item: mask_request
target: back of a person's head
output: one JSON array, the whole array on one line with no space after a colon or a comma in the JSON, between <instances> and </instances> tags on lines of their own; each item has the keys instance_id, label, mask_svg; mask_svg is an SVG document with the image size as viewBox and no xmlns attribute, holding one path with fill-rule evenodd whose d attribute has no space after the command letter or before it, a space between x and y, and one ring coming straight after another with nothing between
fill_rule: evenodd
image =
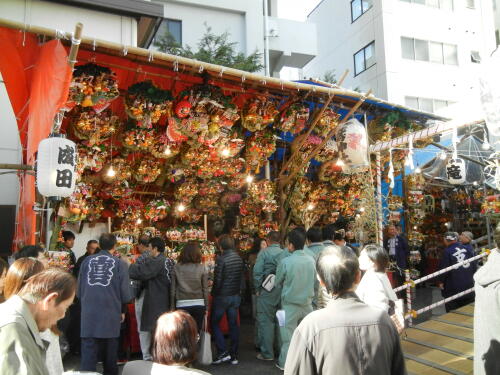
<instances>
[{"instance_id":1,"label":"back of a person's head","mask_svg":"<svg viewBox=\"0 0 500 375\"><path fill-rule=\"evenodd\" d=\"M231 236L227 234L224 234L220 236L218 241L220 246L222 250L230 250L235 249L235 244L234 240Z\"/></svg>"},{"instance_id":2,"label":"back of a person's head","mask_svg":"<svg viewBox=\"0 0 500 375\"><path fill-rule=\"evenodd\" d=\"M335 295L340 295L351 289L354 285L359 269L359 263L356 255L348 246L343 246L329 245L321 252L318 258L316 267L319 276L329 293Z\"/></svg>"},{"instance_id":3,"label":"back of a person's head","mask_svg":"<svg viewBox=\"0 0 500 375\"><path fill-rule=\"evenodd\" d=\"M18 293L24 285L29 278L34 275L43 271L44 267L43 263L36 259L37 258L30 257L26 258L21 258L17 260L9 267L4 284L4 295L5 299L9 298L13 295Z\"/></svg>"},{"instance_id":4,"label":"back of a person's head","mask_svg":"<svg viewBox=\"0 0 500 375\"><path fill-rule=\"evenodd\" d=\"M301 250L304 248L306 235L305 237L305 231L301 228L294 228L294 229L290 231L287 237L288 238L288 242L292 244L294 246L294 250Z\"/></svg>"},{"instance_id":5,"label":"back of a person's head","mask_svg":"<svg viewBox=\"0 0 500 375\"><path fill-rule=\"evenodd\" d=\"M116 238L114 234L110 233L102 233L99 239L99 247L103 250L108 251L112 249L113 249L116 244Z\"/></svg>"},{"instance_id":6,"label":"back of a person's head","mask_svg":"<svg viewBox=\"0 0 500 375\"><path fill-rule=\"evenodd\" d=\"M152 352L153 362L165 365L185 365L191 363L196 359L197 349L197 342L198 332L196 323L192 317L184 311L180 310L164 313L157 320L152 340Z\"/></svg>"},{"instance_id":7,"label":"back of a person's head","mask_svg":"<svg viewBox=\"0 0 500 375\"><path fill-rule=\"evenodd\" d=\"M307 235L307 240L311 242L312 243L317 243L322 241L322 231L320 227L314 226L307 230L306 237Z\"/></svg>"},{"instance_id":8,"label":"back of a person's head","mask_svg":"<svg viewBox=\"0 0 500 375\"><path fill-rule=\"evenodd\" d=\"M266 235L266 239L269 245L270 244L279 244L281 240L280 233L277 231L271 231Z\"/></svg>"},{"instance_id":9,"label":"back of a person's head","mask_svg":"<svg viewBox=\"0 0 500 375\"><path fill-rule=\"evenodd\" d=\"M322 229L322 237L323 241L332 240L333 240L333 238L335 231L336 228L334 224L326 224Z\"/></svg>"},{"instance_id":10,"label":"back of a person's head","mask_svg":"<svg viewBox=\"0 0 500 375\"><path fill-rule=\"evenodd\" d=\"M363 249L370 260L374 263L375 267L374 268L376 272L385 272L388 266L390 261L389 256L386 250L380 246L375 244L368 244Z\"/></svg>"},{"instance_id":11,"label":"back of a person's head","mask_svg":"<svg viewBox=\"0 0 500 375\"><path fill-rule=\"evenodd\" d=\"M142 235L139 237L138 244L143 246L148 247L151 239L150 238L148 235Z\"/></svg>"},{"instance_id":12,"label":"back of a person's head","mask_svg":"<svg viewBox=\"0 0 500 375\"><path fill-rule=\"evenodd\" d=\"M194 241L189 241L182 249L178 258L178 263L185 264L192 263L197 264L201 263L202 259L202 255L200 246L198 242Z\"/></svg>"},{"instance_id":13,"label":"back of a person's head","mask_svg":"<svg viewBox=\"0 0 500 375\"><path fill-rule=\"evenodd\" d=\"M37 245L27 245L23 247L22 246L21 250L14 254L14 259L19 259L29 257L37 258L39 254L39 253L44 252L44 250L41 246Z\"/></svg>"},{"instance_id":14,"label":"back of a person's head","mask_svg":"<svg viewBox=\"0 0 500 375\"><path fill-rule=\"evenodd\" d=\"M53 292L58 294L55 300L56 305L70 298L75 294L76 288L76 279L69 273L57 268L51 268L38 273L28 279L24 286L22 288L17 294L27 302L34 304L40 301Z\"/></svg>"},{"instance_id":15,"label":"back of a person's head","mask_svg":"<svg viewBox=\"0 0 500 375\"><path fill-rule=\"evenodd\" d=\"M339 229L334 232L333 239L335 241L341 241L345 240L345 230L343 229Z\"/></svg>"},{"instance_id":16,"label":"back of a person's head","mask_svg":"<svg viewBox=\"0 0 500 375\"><path fill-rule=\"evenodd\" d=\"M98 246L99 242L97 240L91 239L93 240L89 240L87 243L87 247L93 244L97 244Z\"/></svg>"},{"instance_id":17,"label":"back of a person's head","mask_svg":"<svg viewBox=\"0 0 500 375\"><path fill-rule=\"evenodd\" d=\"M63 231L62 234L63 240L66 241L76 238L74 233L71 231Z\"/></svg>"},{"instance_id":18,"label":"back of a person's head","mask_svg":"<svg viewBox=\"0 0 500 375\"><path fill-rule=\"evenodd\" d=\"M163 253L165 250L165 242L162 238L158 237L155 237L150 240L151 248L155 248L161 253Z\"/></svg>"}]
</instances>

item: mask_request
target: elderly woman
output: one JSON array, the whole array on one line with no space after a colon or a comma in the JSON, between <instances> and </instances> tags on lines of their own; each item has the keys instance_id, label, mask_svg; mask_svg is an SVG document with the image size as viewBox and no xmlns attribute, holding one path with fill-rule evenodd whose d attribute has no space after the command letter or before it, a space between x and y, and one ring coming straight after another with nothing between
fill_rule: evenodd
<instances>
[{"instance_id":1,"label":"elderly woman","mask_svg":"<svg viewBox=\"0 0 500 375\"><path fill-rule=\"evenodd\" d=\"M133 361L126 364L121 375L190 375L201 374L210 375L202 371L187 367L191 363L195 360L197 352L197 347L198 333L197 326L193 318L186 312L178 309L177 311L169 312L163 314L158 318L152 344L152 353L153 361Z\"/></svg>"},{"instance_id":2,"label":"elderly woman","mask_svg":"<svg viewBox=\"0 0 500 375\"><path fill-rule=\"evenodd\" d=\"M367 245L362 250L359 257L360 270L366 271L357 288L356 293L360 299L368 305L384 310L388 312L392 301L397 301L397 297L391 286L390 282L386 274L386 269L389 263L389 257L386 251L381 247L377 245Z\"/></svg>"}]
</instances>

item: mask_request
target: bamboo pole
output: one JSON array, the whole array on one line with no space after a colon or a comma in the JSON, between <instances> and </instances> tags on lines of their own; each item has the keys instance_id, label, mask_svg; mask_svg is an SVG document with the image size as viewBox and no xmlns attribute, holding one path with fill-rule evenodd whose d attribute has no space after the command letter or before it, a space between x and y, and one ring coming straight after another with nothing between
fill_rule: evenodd
<instances>
[{"instance_id":1,"label":"bamboo pole","mask_svg":"<svg viewBox=\"0 0 500 375\"><path fill-rule=\"evenodd\" d=\"M317 146L308 156L304 162L302 166L297 167L288 175L286 179L284 179L283 184L285 185L299 173L301 168L305 165L317 155L326 144L331 137L333 136L336 129L334 129L323 139L322 143ZM354 105L345 117L339 122L338 126L343 125L356 111L363 103L370 94L371 94L372 90L370 89L365 96L361 97L358 102Z\"/></svg>"},{"instance_id":2,"label":"bamboo pole","mask_svg":"<svg viewBox=\"0 0 500 375\"><path fill-rule=\"evenodd\" d=\"M144 64L157 65L158 61L166 62L178 66L182 66L186 69L192 68L196 71L202 70L217 75L223 74L223 75L248 84L254 83L257 88L264 89L272 87L276 89L287 90L293 92L301 91L314 92L318 94L349 96L353 100L363 98L363 94L346 89L325 87L283 80L276 78L225 67L155 51L92 38L81 37L81 45L86 45L91 51L95 45L95 50L101 50L101 52L106 53L103 49L108 49L123 55L123 51L126 50L128 55L135 55L144 58ZM61 35L57 30L48 28L0 18L0 26L47 36L55 38ZM419 117L444 121L449 120L433 114L415 110L404 106L392 103L386 101L372 96L370 100L375 103L380 104L387 105L399 110L408 111ZM66 39L71 39L72 35L68 32L62 33Z\"/></svg>"},{"instance_id":3,"label":"bamboo pole","mask_svg":"<svg viewBox=\"0 0 500 375\"><path fill-rule=\"evenodd\" d=\"M383 246L383 216L382 195L382 191L381 187L382 181L381 175L382 176L381 156L378 151L375 155L376 159L375 164L376 162L376 172L377 194L376 202L377 212L377 243L381 246Z\"/></svg>"},{"instance_id":4,"label":"bamboo pole","mask_svg":"<svg viewBox=\"0 0 500 375\"><path fill-rule=\"evenodd\" d=\"M325 111L331 103L335 95L331 95L321 109L317 114L309 127L309 128L302 140L301 139L296 149L282 168L280 172L280 177L284 175L297 156L301 154L300 150L303 145L306 141L309 136L312 132L317 124L321 119ZM347 75L349 70L346 70L341 79L342 80L338 82L340 86Z\"/></svg>"},{"instance_id":5,"label":"bamboo pole","mask_svg":"<svg viewBox=\"0 0 500 375\"><path fill-rule=\"evenodd\" d=\"M11 170L17 170L30 171L34 170L34 169L32 165L20 164L13 164L3 163L1 164L0 165L0 169Z\"/></svg>"},{"instance_id":6,"label":"bamboo pole","mask_svg":"<svg viewBox=\"0 0 500 375\"><path fill-rule=\"evenodd\" d=\"M73 35L71 38L71 46L70 51L68 57L68 63L72 70L73 69L75 64L77 61L76 59L81 41L83 28L83 24L80 22L78 22L75 27L75 30Z\"/></svg>"}]
</instances>

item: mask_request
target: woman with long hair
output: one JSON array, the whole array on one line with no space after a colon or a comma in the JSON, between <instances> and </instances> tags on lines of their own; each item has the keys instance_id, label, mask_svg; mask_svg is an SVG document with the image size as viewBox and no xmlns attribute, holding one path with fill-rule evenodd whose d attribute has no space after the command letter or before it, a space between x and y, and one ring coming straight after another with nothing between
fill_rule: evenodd
<instances>
[{"instance_id":1,"label":"woman with long hair","mask_svg":"<svg viewBox=\"0 0 500 375\"><path fill-rule=\"evenodd\" d=\"M193 318L186 312L178 309L177 311L169 312L162 314L157 321L153 337L151 355L152 353L152 362L140 360L127 363L124 368L122 375L158 375L162 374L177 375L209 375L208 373L188 367L196 358L197 350L198 333L197 326Z\"/></svg>"},{"instance_id":2,"label":"woman with long hair","mask_svg":"<svg viewBox=\"0 0 500 375\"><path fill-rule=\"evenodd\" d=\"M369 305L383 310L389 312L391 301L397 301L397 297L386 274L386 270L389 264L389 257L386 251L380 246L371 244L364 247L359 256L359 265L361 270L365 272L355 292L362 301Z\"/></svg>"},{"instance_id":3,"label":"woman with long hair","mask_svg":"<svg viewBox=\"0 0 500 375\"><path fill-rule=\"evenodd\" d=\"M189 241L181 251L178 261L174 268L174 275L172 279L171 292L171 309L180 309L184 310L192 316L196 322L199 331L202 329L203 320L208 306L208 272L206 268L202 263L202 256L201 249L198 243L194 241Z\"/></svg>"},{"instance_id":4,"label":"woman with long hair","mask_svg":"<svg viewBox=\"0 0 500 375\"><path fill-rule=\"evenodd\" d=\"M5 278L4 289L4 295L5 299L9 298L13 295L18 293L30 277L44 270L44 266L42 262L32 257L23 257L16 260L9 268Z\"/></svg>"}]
</instances>

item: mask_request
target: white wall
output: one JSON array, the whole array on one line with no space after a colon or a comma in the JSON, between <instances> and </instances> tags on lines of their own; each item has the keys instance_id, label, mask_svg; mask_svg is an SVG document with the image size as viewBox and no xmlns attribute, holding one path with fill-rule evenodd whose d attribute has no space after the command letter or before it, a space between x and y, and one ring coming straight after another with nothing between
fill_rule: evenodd
<instances>
[{"instance_id":1,"label":"white wall","mask_svg":"<svg viewBox=\"0 0 500 375\"><path fill-rule=\"evenodd\" d=\"M83 22L83 34L87 37L95 38L133 46L137 46L137 23L134 18L110 14L105 12L95 11L67 5L37 0L0 0L0 17L28 24L66 31L73 32L77 22Z\"/></svg>"},{"instance_id":2,"label":"white wall","mask_svg":"<svg viewBox=\"0 0 500 375\"><path fill-rule=\"evenodd\" d=\"M211 27L216 34L220 34L226 31L230 33L230 40L238 43L238 49L242 52L249 54L253 53L256 49L262 53L264 48L263 35L263 3L259 0L163 0L162 2L166 3L165 10L165 18L180 20L182 21L182 37L183 45L189 45L195 47L205 31L204 23Z\"/></svg>"},{"instance_id":3,"label":"white wall","mask_svg":"<svg viewBox=\"0 0 500 375\"><path fill-rule=\"evenodd\" d=\"M64 227L64 230L69 230L74 233L76 238L75 243L73 249L77 258L84 254L86 250L86 245L89 240L99 240L100 234L107 232L107 223L96 223L96 225L90 228L86 222L81 233L78 233L79 228L80 224L78 223L76 224L69 224Z\"/></svg>"}]
</instances>

